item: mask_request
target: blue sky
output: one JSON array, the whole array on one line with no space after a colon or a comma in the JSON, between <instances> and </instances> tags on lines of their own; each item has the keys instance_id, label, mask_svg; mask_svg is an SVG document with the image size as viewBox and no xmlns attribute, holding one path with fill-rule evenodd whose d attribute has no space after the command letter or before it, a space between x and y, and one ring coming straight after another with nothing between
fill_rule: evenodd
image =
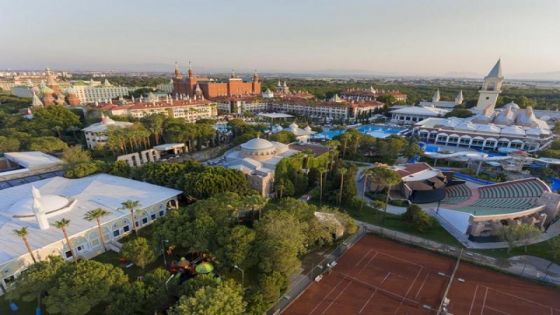
<instances>
[{"instance_id":1,"label":"blue sky","mask_svg":"<svg viewBox=\"0 0 560 315\"><path fill-rule=\"evenodd\" d=\"M242 71L253 70L282 72L349 71L408 74L486 73L499 56L503 59L505 73L527 73L560 71L560 1L551 1L413 0L369 1L287 0L139 1L112 0L76 1L57 0L47 1L24 1L0 0L0 68L42 68L46 66L74 69L151 68L172 67L175 60L185 64L189 58L196 68L212 71L235 69Z\"/></svg>"}]
</instances>

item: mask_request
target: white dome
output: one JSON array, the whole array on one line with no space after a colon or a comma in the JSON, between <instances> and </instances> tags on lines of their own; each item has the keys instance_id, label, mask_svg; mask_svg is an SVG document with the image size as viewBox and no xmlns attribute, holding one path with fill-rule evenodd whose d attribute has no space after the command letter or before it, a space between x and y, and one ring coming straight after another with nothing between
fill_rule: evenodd
<instances>
[{"instance_id":1,"label":"white dome","mask_svg":"<svg viewBox=\"0 0 560 315\"><path fill-rule=\"evenodd\" d=\"M501 128L493 124L482 124L477 126L477 130L481 132L499 133L501 130Z\"/></svg>"},{"instance_id":2,"label":"white dome","mask_svg":"<svg viewBox=\"0 0 560 315\"><path fill-rule=\"evenodd\" d=\"M503 107L505 108L509 108L513 110L518 110L520 109L519 105L514 102L511 102L507 104Z\"/></svg>"},{"instance_id":3,"label":"white dome","mask_svg":"<svg viewBox=\"0 0 560 315\"><path fill-rule=\"evenodd\" d=\"M525 135L525 131L521 128L518 126L508 126L503 128L502 128L501 132L502 134L521 135Z\"/></svg>"},{"instance_id":4,"label":"white dome","mask_svg":"<svg viewBox=\"0 0 560 315\"><path fill-rule=\"evenodd\" d=\"M250 150L264 150L273 149L274 145L270 142L267 140L259 138L255 138L250 140L245 143L241 144L241 148L243 149Z\"/></svg>"},{"instance_id":5,"label":"white dome","mask_svg":"<svg viewBox=\"0 0 560 315\"><path fill-rule=\"evenodd\" d=\"M456 126L455 129L460 130L471 130L473 131L477 129L476 125L469 121L467 122L463 122Z\"/></svg>"},{"instance_id":6,"label":"white dome","mask_svg":"<svg viewBox=\"0 0 560 315\"><path fill-rule=\"evenodd\" d=\"M300 127L294 122L293 123L289 125L290 130L291 129L296 129Z\"/></svg>"},{"instance_id":7,"label":"white dome","mask_svg":"<svg viewBox=\"0 0 560 315\"><path fill-rule=\"evenodd\" d=\"M514 123L515 121L516 113L512 110L511 106L510 106L501 111L494 120L494 123L501 125L510 125Z\"/></svg>"},{"instance_id":8,"label":"white dome","mask_svg":"<svg viewBox=\"0 0 560 315\"><path fill-rule=\"evenodd\" d=\"M43 211L47 214L47 218L51 214L56 214L57 210L64 210L72 205L72 201L65 197L58 195L41 195L40 199L40 203ZM15 203L8 209L6 213L10 215L18 218L35 217L33 206L34 200L30 193L30 196Z\"/></svg>"},{"instance_id":9,"label":"white dome","mask_svg":"<svg viewBox=\"0 0 560 315\"><path fill-rule=\"evenodd\" d=\"M310 126L306 126L304 129L304 130L310 132L308 131L312 131L311 127Z\"/></svg>"}]
</instances>

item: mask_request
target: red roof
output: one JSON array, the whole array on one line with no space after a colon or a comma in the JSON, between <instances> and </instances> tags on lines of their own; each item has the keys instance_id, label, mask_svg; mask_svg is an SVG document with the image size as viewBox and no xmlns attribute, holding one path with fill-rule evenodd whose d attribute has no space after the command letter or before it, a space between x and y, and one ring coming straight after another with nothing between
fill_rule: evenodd
<instances>
[{"instance_id":1,"label":"red roof","mask_svg":"<svg viewBox=\"0 0 560 315\"><path fill-rule=\"evenodd\" d=\"M167 102L166 101L146 102L137 102L124 104L122 105L106 103L101 103L97 106L104 110L125 109L135 109L158 108L175 107L192 106L210 104L215 102L207 100L197 100L192 99L188 100L175 100Z\"/></svg>"}]
</instances>

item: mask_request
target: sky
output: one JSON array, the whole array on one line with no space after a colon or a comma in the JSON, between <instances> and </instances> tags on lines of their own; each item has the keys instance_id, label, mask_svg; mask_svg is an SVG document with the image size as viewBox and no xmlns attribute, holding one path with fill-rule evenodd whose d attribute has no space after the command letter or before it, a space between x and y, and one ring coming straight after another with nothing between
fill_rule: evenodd
<instances>
[{"instance_id":1,"label":"sky","mask_svg":"<svg viewBox=\"0 0 560 315\"><path fill-rule=\"evenodd\" d=\"M498 58L502 59L505 74L560 72L560 0L509 0L505 1L463 0L389 0L383 1L335 0L214 0L210 1L140 0L71 0L28 0L24 1L0 0L0 69L41 69L47 66L63 70L172 70L176 60L184 67L190 59L195 70L214 71L247 71L295 73L362 73L416 75L486 74Z\"/></svg>"}]
</instances>

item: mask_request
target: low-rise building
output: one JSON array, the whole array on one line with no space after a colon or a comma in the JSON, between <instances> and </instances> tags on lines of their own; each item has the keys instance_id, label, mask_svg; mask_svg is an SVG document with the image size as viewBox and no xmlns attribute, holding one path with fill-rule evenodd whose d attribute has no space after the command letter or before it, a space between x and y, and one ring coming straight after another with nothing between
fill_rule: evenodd
<instances>
[{"instance_id":1,"label":"low-rise building","mask_svg":"<svg viewBox=\"0 0 560 315\"><path fill-rule=\"evenodd\" d=\"M81 104L92 104L96 102L101 102L109 100L120 97L129 96L129 91L127 87L115 86L109 83L107 79L100 85L91 84L83 85L74 85L73 88L74 92L79 100Z\"/></svg>"},{"instance_id":2,"label":"low-rise building","mask_svg":"<svg viewBox=\"0 0 560 315\"><path fill-rule=\"evenodd\" d=\"M77 258L89 259L103 252L104 248L96 222L84 219L85 214L92 209L101 208L109 212L107 216L100 218L103 239L107 247L113 246L113 242L130 233L135 228L140 229L150 224L167 213L168 209L178 207L177 197L181 191L106 174L99 174L78 179L69 179L61 177L55 177L0 190L0 255L0 285L5 291L13 284L15 279L34 261L22 240L13 231L26 227L28 234L27 238L34 258L38 261L45 260L49 255L60 256L69 261L73 260L72 251ZM70 221L66 231L72 245L67 244L61 231L52 224L64 218ZM133 219L129 210L123 209L121 203L128 200L138 201L140 205L135 211Z\"/></svg>"},{"instance_id":3,"label":"low-rise building","mask_svg":"<svg viewBox=\"0 0 560 315\"><path fill-rule=\"evenodd\" d=\"M431 106L401 106L398 108L390 111L391 115L391 123L402 125L412 125L425 119L435 117L442 117L449 112L449 110L438 108Z\"/></svg>"},{"instance_id":4,"label":"low-rise building","mask_svg":"<svg viewBox=\"0 0 560 315\"><path fill-rule=\"evenodd\" d=\"M122 121L115 121L109 117L102 114L101 121L93 124L81 130L84 132L87 145L88 149L93 149L99 146L104 146L107 142L107 135L109 127L116 128L125 128L130 127L133 123Z\"/></svg>"}]
</instances>

